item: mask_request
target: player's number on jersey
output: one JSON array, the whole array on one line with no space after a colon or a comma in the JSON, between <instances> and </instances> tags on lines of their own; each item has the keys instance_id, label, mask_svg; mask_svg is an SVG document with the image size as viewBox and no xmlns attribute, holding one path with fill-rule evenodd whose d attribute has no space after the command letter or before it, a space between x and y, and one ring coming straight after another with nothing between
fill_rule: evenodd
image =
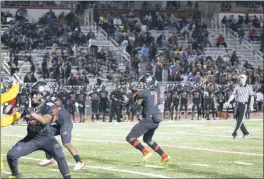
<instances>
[{"instance_id":1,"label":"player's number on jersey","mask_svg":"<svg viewBox=\"0 0 264 179\"><path fill-rule=\"evenodd\" d=\"M157 105L157 92L153 91L152 90L151 95L154 96L154 105Z\"/></svg>"}]
</instances>

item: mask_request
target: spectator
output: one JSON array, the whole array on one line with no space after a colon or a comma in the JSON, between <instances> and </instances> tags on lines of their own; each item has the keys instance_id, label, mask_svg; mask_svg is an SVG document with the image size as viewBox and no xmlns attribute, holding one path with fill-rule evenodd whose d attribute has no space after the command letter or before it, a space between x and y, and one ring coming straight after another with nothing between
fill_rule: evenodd
<instances>
[{"instance_id":1,"label":"spectator","mask_svg":"<svg viewBox=\"0 0 264 179\"><path fill-rule=\"evenodd\" d=\"M216 42L216 47L220 47L218 46L223 45L226 49L227 47L227 45L223 36L222 35L221 33L220 36L216 39L217 43Z\"/></svg>"},{"instance_id":2,"label":"spectator","mask_svg":"<svg viewBox=\"0 0 264 179\"><path fill-rule=\"evenodd\" d=\"M256 98L257 108L257 112L263 112L263 93L259 90L256 94Z\"/></svg>"},{"instance_id":3,"label":"spectator","mask_svg":"<svg viewBox=\"0 0 264 179\"><path fill-rule=\"evenodd\" d=\"M141 54L143 61L147 61L148 60L149 52L149 48L144 44L142 48L141 49Z\"/></svg>"},{"instance_id":4,"label":"spectator","mask_svg":"<svg viewBox=\"0 0 264 179\"><path fill-rule=\"evenodd\" d=\"M249 32L249 38L251 41L255 41L253 40L256 39L257 32L255 27L251 27L250 31Z\"/></svg>"},{"instance_id":5,"label":"spectator","mask_svg":"<svg viewBox=\"0 0 264 179\"><path fill-rule=\"evenodd\" d=\"M187 82L194 83L195 83L195 78L192 72L191 71L187 77Z\"/></svg>"},{"instance_id":6,"label":"spectator","mask_svg":"<svg viewBox=\"0 0 264 179\"><path fill-rule=\"evenodd\" d=\"M221 21L222 24L226 25L228 21L227 16L224 16L222 20Z\"/></svg>"},{"instance_id":7,"label":"spectator","mask_svg":"<svg viewBox=\"0 0 264 179\"><path fill-rule=\"evenodd\" d=\"M162 80L162 64L158 61L155 68L155 77L158 82L161 82Z\"/></svg>"},{"instance_id":8,"label":"spectator","mask_svg":"<svg viewBox=\"0 0 264 179\"><path fill-rule=\"evenodd\" d=\"M244 28L243 30L242 26L238 32L239 39L240 43L241 44L243 40L248 40L243 36L245 35Z\"/></svg>"},{"instance_id":9,"label":"spectator","mask_svg":"<svg viewBox=\"0 0 264 179\"><path fill-rule=\"evenodd\" d=\"M47 60L45 57L42 62L42 67L43 79L49 78L49 73Z\"/></svg>"},{"instance_id":10,"label":"spectator","mask_svg":"<svg viewBox=\"0 0 264 179\"><path fill-rule=\"evenodd\" d=\"M234 50L230 58L230 60L233 67L235 64L239 64L239 60L236 54L236 50L235 52Z\"/></svg>"},{"instance_id":11,"label":"spectator","mask_svg":"<svg viewBox=\"0 0 264 179\"><path fill-rule=\"evenodd\" d=\"M174 81L175 79L176 73L176 69L174 63L171 63L169 69L169 81Z\"/></svg>"},{"instance_id":12,"label":"spectator","mask_svg":"<svg viewBox=\"0 0 264 179\"><path fill-rule=\"evenodd\" d=\"M252 23L255 28L260 28L260 21L256 15L254 15L254 19L253 19Z\"/></svg>"},{"instance_id":13,"label":"spectator","mask_svg":"<svg viewBox=\"0 0 264 179\"><path fill-rule=\"evenodd\" d=\"M24 78L24 83L33 83L37 82L37 80L33 72L27 72Z\"/></svg>"},{"instance_id":14,"label":"spectator","mask_svg":"<svg viewBox=\"0 0 264 179\"><path fill-rule=\"evenodd\" d=\"M67 84L71 86L76 86L77 84L77 80L74 76L73 73L71 73L69 78L67 80Z\"/></svg>"}]
</instances>

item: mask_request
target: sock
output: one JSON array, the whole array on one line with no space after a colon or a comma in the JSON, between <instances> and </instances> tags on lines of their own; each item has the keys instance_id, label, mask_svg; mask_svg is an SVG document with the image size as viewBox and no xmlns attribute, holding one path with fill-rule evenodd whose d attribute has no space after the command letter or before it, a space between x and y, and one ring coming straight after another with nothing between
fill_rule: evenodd
<instances>
[{"instance_id":1,"label":"sock","mask_svg":"<svg viewBox=\"0 0 264 179\"><path fill-rule=\"evenodd\" d=\"M77 164L78 162L82 163L79 155L78 154L74 156L74 158Z\"/></svg>"},{"instance_id":2,"label":"sock","mask_svg":"<svg viewBox=\"0 0 264 179\"><path fill-rule=\"evenodd\" d=\"M13 159L8 156L7 155L7 159L11 172L12 172L12 176L18 176L19 175L18 170L18 163L17 159Z\"/></svg>"},{"instance_id":3,"label":"sock","mask_svg":"<svg viewBox=\"0 0 264 179\"><path fill-rule=\"evenodd\" d=\"M46 158L46 159L51 160L52 158L52 157L49 153L45 152Z\"/></svg>"},{"instance_id":4,"label":"sock","mask_svg":"<svg viewBox=\"0 0 264 179\"><path fill-rule=\"evenodd\" d=\"M136 139L132 141L132 144L130 141L131 145L133 145L136 149L140 150L143 154L149 153L148 149L147 149L139 142L140 141Z\"/></svg>"},{"instance_id":5,"label":"sock","mask_svg":"<svg viewBox=\"0 0 264 179\"><path fill-rule=\"evenodd\" d=\"M155 141L152 145L149 143L147 144L156 152L163 158L169 157L168 156L160 147Z\"/></svg>"}]
</instances>

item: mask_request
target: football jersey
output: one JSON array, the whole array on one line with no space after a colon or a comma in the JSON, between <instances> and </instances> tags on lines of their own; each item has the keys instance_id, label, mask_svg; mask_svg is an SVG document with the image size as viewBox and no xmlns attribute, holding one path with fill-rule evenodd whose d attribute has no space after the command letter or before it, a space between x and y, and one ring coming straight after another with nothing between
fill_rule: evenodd
<instances>
[{"instance_id":1,"label":"football jersey","mask_svg":"<svg viewBox=\"0 0 264 179\"><path fill-rule=\"evenodd\" d=\"M139 99L143 99L142 106L142 114L143 118L146 118L152 116L150 115L155 115L160 114L160 111L158 107L159 95L157 91L148 89L140 89L136 94Z\"/></svg>"},{"instance_id":2,"label":"football jersey","mask_svg":"<svg viewBox=\"0 0 264 179\"><path fill-rule=\"evenodd\" d=\"M33 137L33 138L42 135L48 135L52 134L51 129L51 125L52 121L50 121L50 123L45 124L41 124L41 123L32 118L31 119L25 118L25 119L27 123L27 130L28 136ZM50 102L45 102L40 105L39 107L35 108L35 112L40 115L45 115L49 114L50 115L54 118L58 113L58 107L54 102L48 101Z\"/></svg>"}]
</instances>

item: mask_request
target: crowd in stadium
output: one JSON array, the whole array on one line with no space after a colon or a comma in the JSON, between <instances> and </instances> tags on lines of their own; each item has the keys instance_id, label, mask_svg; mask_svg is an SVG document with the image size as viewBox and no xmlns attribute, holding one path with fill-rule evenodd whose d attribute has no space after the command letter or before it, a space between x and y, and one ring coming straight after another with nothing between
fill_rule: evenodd
<instances>
[{"instance_id":1,"label":"crowd in stadium","mask_svg":"<svg viewBox=\"0 0 264 179\"><path fill-rule=\"evenodd\" d=\"M102 82L101 78L105 71L101 70L105 68L107 72L106 79L112 80L111 70L119 73L118 82L122 88L134 81L146 73L153 74L158 81L166 81L177 82L186 84L191 83L199 85L212 83L215 84L226 85L237 82L237 75L242 72L247 74L249 84L256 85L255 91L259 89L259 85L263 83L263 69L260 68L256 69L249 63L241 64L239 57L234 50L231 56L228 53L221 55L215 60L210 56L205 56L204 48L223 45L227 49L228 45L222 35L218 36L215 42L210 42L208 37L209 35L206 24L201 22L199 18L195 15L179 20L176 19L173 14L148 14L140 18L136 17L132 10L129 14L117 15L105 14L99 17L98 24L103 29L120 44L121 49L129 54L131 63L126 66L126 70L122 72L118 71L118 60L114 58L112 52L103 48L98 48L95 35L92 30L86 34L82 31L79 23L77 19L77 15L74 10L67 14L62 13L58 16L51 10L42 16L37 23L27 21L23 14L23 9L12 19L7 22L8 17L12 17L11 13L6 12L3 17L3 21L11 25L1 37L2 44L10 48L10 59L9 64L12 75L19 70L18 61L22 59L30 63L31 66L23 81L27 83L32 83L38 80L35 75L38 71L35 66L30 53L34 49L42 49L47 46L52 47L51 51L43 56L41 75L43 79L52 78L58 81L64 81L60 85L76 86L90 83L87 73L98 79L96 85L100 86ZM256 17L252 20L246 16L244 21L242 16L237 22L232 16L228 19L223 17L222 23L231 28L234 23L238 26L242 24L253 24L256 28L263 26L262 19L256 21ZM93 3L94 6L103 7L116 7L111 3ZM28 56L22 57L17 54L22 51L29 52ZM151 33L154 28L160 35L155 38ZM72 73L72 66L79 66L76 73ZM167 37L164 33L168 28L172 33ZM89 48L84 51L79 50L81 46ZM182 44L178 42L185 39L188 43ZM168 6L178 7L177 3ZM263 32L260 40L263 40ZM130 6L129 3L123 6ZM244 68L237 68L242 65ZM190 8L194 5L189 4ZM78 8L78 2L76 8Z\"/></svg>"}]
</instances>

